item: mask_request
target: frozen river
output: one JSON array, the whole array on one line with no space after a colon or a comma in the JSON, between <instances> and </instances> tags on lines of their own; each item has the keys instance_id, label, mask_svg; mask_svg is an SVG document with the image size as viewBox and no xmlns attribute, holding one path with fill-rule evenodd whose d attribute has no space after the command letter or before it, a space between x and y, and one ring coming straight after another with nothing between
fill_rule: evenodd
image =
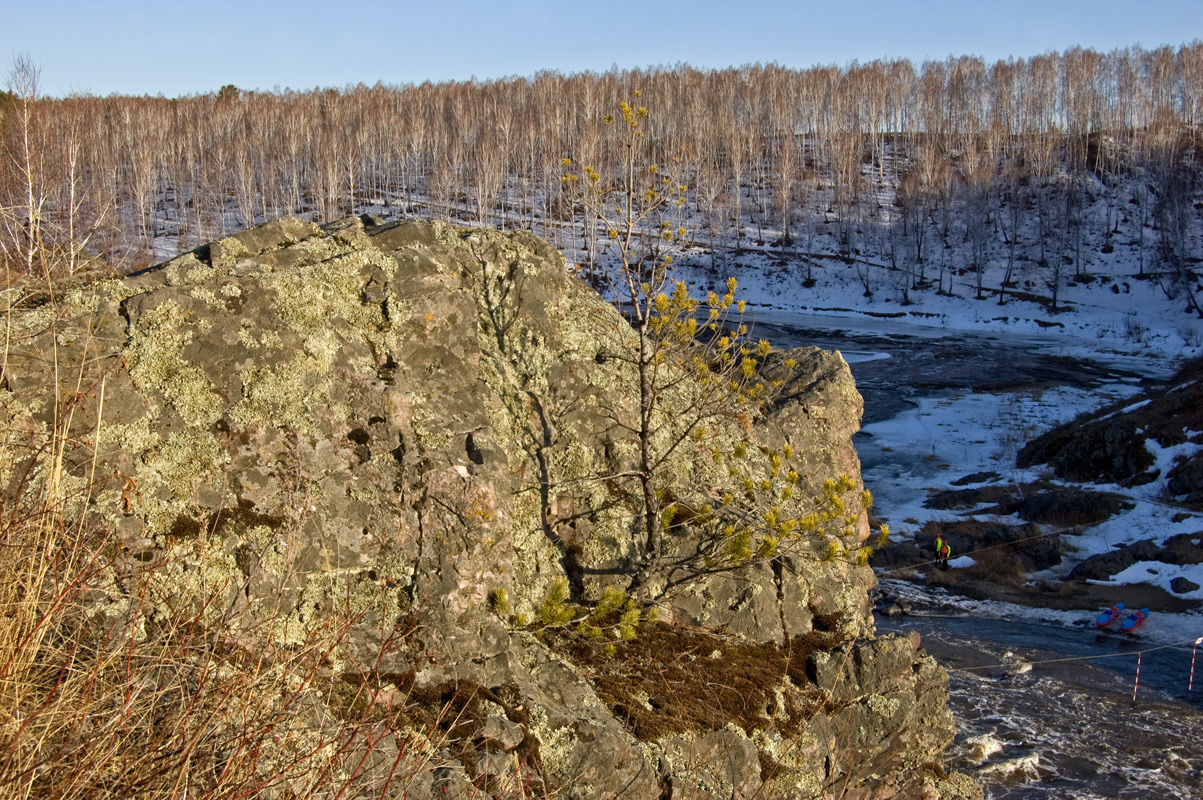
<instances>
[{"instance_id":1,"label":"frozen river","mask_svg":"<svg viewBox=\"0 0 1203 800\"><path fill-rule=\"evenodd\" d=\"M887 591L908 597L915 615L878 620L881 632L919 631L928 650L950 670L951 705L960 730L947 764L976 776L992 798L1203 798L1203 664L1192 690L1187 689L1192 648L1181 645L1155 650L1159 641L1100 635L1064 615L1031 610L1029 621L991 617L991 609L975 603L968 614L958 599L918 584L885 582ZM755 332L779 347L814 345L843 352L865 400L865 430L856 437L864 481L878 499L874 509L898 531L905 520L918 515L927 488L946 488L963 475L988 470L1007 476L1019 445L1044 429L1102 403L1136 393L1145 379L1166 377L1166 366L1122 352L1091 355L1087 346L1050 337L955 332L887 319L856 319L777 314L760 319ZM1133 702L1138 650L1141 658L1141 690ZM1178 640L1195 622L1188 618L1173 632ZM1199 635L1203 636L1203 617L1195 617Z\"/></svg>"}]
</instances>

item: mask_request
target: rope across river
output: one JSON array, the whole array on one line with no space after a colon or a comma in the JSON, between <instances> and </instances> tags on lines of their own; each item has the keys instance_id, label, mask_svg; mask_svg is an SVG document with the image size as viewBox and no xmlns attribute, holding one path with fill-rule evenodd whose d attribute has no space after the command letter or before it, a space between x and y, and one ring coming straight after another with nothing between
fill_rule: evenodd
<instances>
[{"instance_id":1,"label":"rope across river","mask_svg":"<svg viewBox=\"0 0 1203 800\"><path fill-rule=\"evenodd\" d=\"M1135 651L1078 656L1062 657L1029 661L1025 659L1024 663L1034 666L1048 664L1138 656L1151 652L1191 644L1195 644L1195 650L1203 640L1203 636L1197 639L1163 644ZM956 672L1007 668L1013 665L1005 664L992 664L950 668L946 668L950 672ZM1192 650L1192 665L1194 659Z\"/></svg>"},{"instance_id":2,"label":"rope across river","mask_svg":"<svg viewBox=\"0 0 1203 800\"><path fill-rule=\"evenodd\" d=\"M1156 645L1134 651L1076 656L1068 656L1030 661L1025 659L1026 664L1034 666L1058 663L1081 662L1137 656L1136 684L1133 694L1134 702L1139 681L1141 657L1146 653L1167 649L1192 645L1190 671L1187 690L1192 692L1196 668L1196 658L1199 645L1203 643L1203 637ZM879 575L888 575L898 572L936 565L941 562L937 559L918 562L910 565L877 571ZM1011 666L1007 664L989 664L946 668L950 672L971 672L983 670L1005 669ZM997 548L1012 547L1020 542L1044 538L1046 534L1033 536L1018 540L980 548L971 552L975 553Z\"/></svg>"}]
</instances>

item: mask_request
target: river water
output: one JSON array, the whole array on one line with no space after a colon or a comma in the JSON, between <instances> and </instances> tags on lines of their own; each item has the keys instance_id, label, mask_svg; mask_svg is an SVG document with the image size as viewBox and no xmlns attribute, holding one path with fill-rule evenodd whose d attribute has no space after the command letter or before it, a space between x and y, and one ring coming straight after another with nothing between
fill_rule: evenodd
<instances>
[{"instance_id":1,"label":"river water","mask_svg":"<svg viewBox=\"0 0 1203 800\"><path fill-rule=\"evenodd\" d=\"M1045 798L1203 798L1203 669L1196 674L1194 688L1188 690L1193 649L1182 646L1154 649L1158 644L1125 637L1042 624L963 616L940 604L919 602L910 617L878 618L879 633L919 631L925 648L949 671L950 705L958 726L957 739L946 754L948 766L971 774L983 784L989 797L1011 800ZM1139 684L1136 671L1138 650L1140 661Z\"/></svg>"},{"instance_id":2,"label":"river water","mask_svg":"<svg viewBox=\"0 0 1203 800\"><path fill-rule=\"evenodd\" d=\"M963 614L952 597L920 585L883 580L884 592L907 598L912 612L906 616L877 618L881 633L919 631L926 649L950 671L950 704L958 725L957 738L946 754L948 767L968 772L983 784L988 798L1203 798L1203 646L1193 687L1188 689L1193 654L1191 646L1158 648L1158 642L1099 633L1088 626L1076 628ZM1067 354L1044 339L944 331L885 320L856 320L778 316L758 321L756 332L781 347L813 345L844 352L865 402L865 424L887 420L914 407L921 397L957 402L985 393L1030 392L1061 388L1088 389L1117 384L1135 385L1159 374L1158 368L1118 353L1103 360ZM861 439L864 479L880 500L892 496L887 482L899 472Z\"/></svg>"},{"instance_id":3,"label":"river water","mask_svg":"<svg viewBox=\"0 0 1203 800\"><path fill-rule=\"evenodd\" d=\"M957 331L917 326L886 319L847 320L829 317L778 314L756 320L755 336L767 338L778 348L812 345L841 351L850 365L865 404L864 425L886 420L909 408L921 397L964 397L969 394L1030 391L1064 387L1087 389L1120 382L1134 383L1161 373L1129 355L1116 353L1105 362L1073 355L1079 348L1052 346L1046 338Z\"/></svg>"}]
</instances>

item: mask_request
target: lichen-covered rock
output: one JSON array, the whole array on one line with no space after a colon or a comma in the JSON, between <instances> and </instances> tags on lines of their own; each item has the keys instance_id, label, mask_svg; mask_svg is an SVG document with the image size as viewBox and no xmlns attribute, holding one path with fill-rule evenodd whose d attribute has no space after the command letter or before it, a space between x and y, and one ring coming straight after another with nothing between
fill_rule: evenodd
<instances>
[{"instance_id":1,"label":"lichen-covered rock","mask_svg":"<svg viewBox=\"0 0 1203 800\"><path fill-rule=\"evenodd\" d=\"M137 276L75 288L57 304L28 304L12 317L13 343L0 385L0 483L9 494L42 480L71 508L113 531L110 590L96 596L96 620L141 619L129 636L147 636L185 611L210 625L267 627L274 647L300 648L335 610L351 623L328 668L414 706L412 737L427 739L430 770L409 785L410 797L503 794L520 786L577 797L822 797L875 787L939 789L939 756L951 737L944 673L909 640L874 640L868 595L873 573L853 556L869 534L864 510L850 503L838 529L737 567L699 571L707 544L688 523L674 527L667 547L672 564L653 591L663 632L688 631L700 652L675 653L727 671L759 652L764 712L719 703L717 717L670 713L650 695L623 695L590 657L555 631L529 625L556 586L585 606L626 585L643 558L639 496L622 477L637 455L628 434L638 403L630 360L633 332L618 312L568 273L558 252L530 234L460 229L436 223L368 224L353 218L322 227L287 218L212 243ZM860 424L861 401L841 356L812 348L770 357L763 370L783 384L763 421L711 425L707 439L664 468L683 508L703 504L713 486L690 484L719 453L748 443L747 474L768 476L777 452L802 476L794 502L800 515L811 497L862 488L851 436ZM26 472L38 460L24 447L57 424L68 435L61 473ZM687 703L710 704L713 686L681 677ZM634 649L611 641L611 666L630 663ZM151 564L146 584L128 586L129 567ZM810 667L790 660L805 641ZM56 389L67 374L80 376L68 393ZM662 435L675 435L669 408ZM627 702L641 703L639 726ZM440 713L457 708L453 726Z\"/></svg>"}]
</instances>

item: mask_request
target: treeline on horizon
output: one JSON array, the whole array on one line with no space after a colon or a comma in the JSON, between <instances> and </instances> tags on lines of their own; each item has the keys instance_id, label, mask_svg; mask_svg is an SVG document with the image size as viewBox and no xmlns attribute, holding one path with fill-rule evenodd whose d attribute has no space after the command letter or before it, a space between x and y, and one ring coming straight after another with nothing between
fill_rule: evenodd
<instances>
[{"instance_id":1,"label":"treeline on horizon","mask_svg":"<svg viewBox=\"0 0 1203 800\"><path fill-rule=\"evenodd\" d=\"M0 243L9 262L37 247L78 243L127 269L151 263L169 235L179 251L262 220L295 213L325 221L369 210L502 226L530 225L589 254L594 250L565 176L565 159L606 170L619 159L602 119L638 90L646 108L648 154L689 186L690 211L700 240L737 247L770 229L785 243L812 229L814 218L834 222L840 249L850 255L870 248L893 265L922 265L930 258L932 238L949 238L955 217L959 247L980 273L984 261L1022 258L1081 266L1082 206L1092 199L1090 184L1134 186L1133 196L1108 199L1105 238L1119 233L1122 204L1138 206L1129 240L1139 239L1140 261L1184 268L1199 182L1199 126L1203 119L1203 43L1102 53L1080 48L991 64L967 55L916 65L906 60L794 69L765 64L705 72L687 66L573 75L545 72L528 79L250 93L229 85L208 96L40 98L30 80L11 80L0 100L0 194L6 223ZM893 232L867 242L869 227Z\"/></svg>"}]
</instances>

